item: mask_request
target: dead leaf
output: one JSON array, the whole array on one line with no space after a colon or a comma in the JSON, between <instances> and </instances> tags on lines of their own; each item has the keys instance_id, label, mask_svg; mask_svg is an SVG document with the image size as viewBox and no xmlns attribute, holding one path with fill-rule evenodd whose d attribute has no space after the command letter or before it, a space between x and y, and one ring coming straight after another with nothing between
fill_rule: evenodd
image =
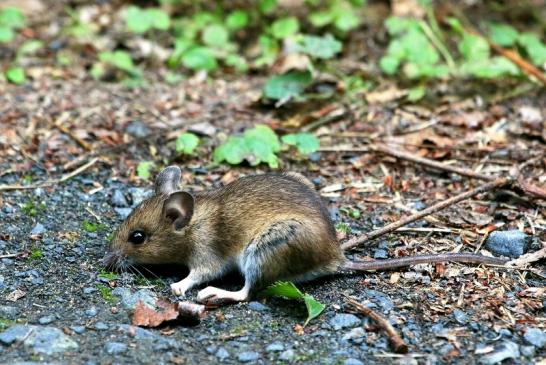
<instances>
[{"instance_id":1,"label":"dead leaf","mask_svg":"<svg viewBox=\"0 0 546 365\"><path fill-rule=\"evenodd\" d=\"M305 71L311 69L311 62L308 56L300 53L291 53L289 54L281 55L275 62L272 67L272 72L278 74L282 74L292 70Z\"/></svg>"},{"instance_id":2,"label":"dead leaf","mask_svg":"<svg viewBox=\"0 0 546 365\"><path fill-rule=\"evenodd\" d=\"M420 5L420 2L416 0L393 0L391 3L391 12L392 16L403 17L411 17L423 19L426 13L424 7Z\"/></svg>"},{"instance_id":3,"label":"dead leaf","mask_svg":"<svg viewBox=\"0 0 546 365\"><path fill-rule=\"evenodd\" d=\"M365 95L366 99L369 104L384 104L396 100L400 99L406 96L408 92L407 90L399 90L396 86L392 85L387 88L383 90L371 92Z\"/></svg>"},{"instance_id":4,"label":"dead leaf","mask_svg":"<svg viewBox=\"0 0 546 365\"><path fill-rule=\"evenodd\" d=\"M14 302L23 297L27 294L23 291L19 289L17 289L12 292L6 297L6 300Z\"/></svg>"},{"instance_id":5,"label":"dead leaf","mask_svg":"<svg viewBox=\"0 0 546 365\"><path fill-rule=\"evenodd\" d=\"M300 324L296 324L293 329L295 334L300 335L298 336L304 335L304 327Z\"/></svg>"},{"instance_id":6,"label":"dead leaf","mask_svg":"<svg viewBox=\"0 0 546 365\"><path fill-rule=\"evenodd\" d=\"M163 299L157 299L156 305L159 311L149 307L141 301L138 302L133 313L132 324L137 326L150 327L156 327L162 324L163 322L176 319L179 313L176 302L175 304Z\"/></svg>"}]
</instances>

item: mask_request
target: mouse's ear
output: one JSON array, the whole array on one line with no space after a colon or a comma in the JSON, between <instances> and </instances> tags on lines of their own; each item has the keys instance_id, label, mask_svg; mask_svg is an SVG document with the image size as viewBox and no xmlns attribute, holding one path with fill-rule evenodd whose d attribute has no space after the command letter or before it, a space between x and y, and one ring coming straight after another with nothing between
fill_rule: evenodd
<instances>
[{"instance_id":1,"label":"mouse's ear","mask_svg":"<svg viewBox=\"0 0 546 365\"><path fill-rule=\"evenodd\" d=\"M189 192L182 191L171 193L164 203L163 210L163 217L171 224L172 224L175 230L180 230L190 222L194 209L194 198Z\"/></svg>"},{"instance_id":2,"label":"mouse's ear","mask_svg":"<svg viewBox=\"0 0 546 365\"><path fill-rule=\"evenodd\" d=\"M155 183L155 191L156 195L165 194L170 194L178 190L178 186L180 182L181 178L181 169L177 166L173 165L167 167L160 172L157 177Z\"/></svg>"}]
</instances>

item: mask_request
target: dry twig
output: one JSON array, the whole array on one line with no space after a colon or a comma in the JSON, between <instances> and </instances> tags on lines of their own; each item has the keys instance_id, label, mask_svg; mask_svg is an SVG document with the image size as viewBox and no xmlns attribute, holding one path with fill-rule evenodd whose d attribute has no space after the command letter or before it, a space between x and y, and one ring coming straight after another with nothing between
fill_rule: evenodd
<instances>
[{"instance_id":1,"label":"dry twig","mask_svg":"<svg viewBox=\"0 0 546 365\"><path fill-rule=\"evenodd\" d=\"M79 174L83 172L95 164L100 158L93 158L93 159L71 172L62 176L60 179L47 180L39 183L27 185L21 185L17 184L9 185L0 185L0 191L17 190L29 189L33 189L51 186L65 181L70 179Z\"/></svg>"},{"instance_id":2,"label":"dry twig","mask_svg":"<svg viewBox=\"0 0 546 365\"><path fill-rule=\"evenodd\" d=\"M452 205L481 193L493 190L510 184L514 180L502 177L487 183L443 201L393 223L369 233L358 236L346 242L341 245L342 249L347 250L359 245L360 244L388 233L426 216L444 209Z\"/></svg>"},{"instance_id":3,"label":"dry twig","mask_svg":"<svg viewBox=\"0 0 546 365\"><path fill-rule=\"evenodd\" d=\"M65 112L61 114L61 115L53 124L57 129L71 138L78 144L85 149L85 150L90 151L92 150L92 146L87 142L79 137L75 134L69 129L65 126L63 124L67 119L68 121L69 113Z\"/></svg>"},{"instance_id":4,"label":"dry twig","mask_svg":"<svg viewBox=\"0 0 546 365\"><path fill-rule=\"evenodd\" d=\"M402 338L391 325L388 320L384 318L379 314L371 309L366 307L353 298L346 296L346 300L348 305L352 307L356 312L367 316L371 318L388 336L390 342L393 348L396 353L408 353L408 347Z\"/></svg>"}]
</instances>

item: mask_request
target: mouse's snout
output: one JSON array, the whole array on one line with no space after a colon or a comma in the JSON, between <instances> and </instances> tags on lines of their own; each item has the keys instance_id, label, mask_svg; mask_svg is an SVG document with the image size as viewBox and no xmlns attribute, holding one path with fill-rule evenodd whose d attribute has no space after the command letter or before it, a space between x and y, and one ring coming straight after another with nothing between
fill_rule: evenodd
<instances>
[{"instance_id":1,"label":"mouse's snout","mask_svg":"<svg viewBox=\"0 0 546 365\"><path fill-rule=\"evenodd\" d=\"M124 261L123 256L122 256L120 251L116 250L112 250L110 249L105 255L102 260L102 266L108 270L115 271L119 271L117 270L123 269L124 265L123 263Z\"/></svg>"}]
</instances>

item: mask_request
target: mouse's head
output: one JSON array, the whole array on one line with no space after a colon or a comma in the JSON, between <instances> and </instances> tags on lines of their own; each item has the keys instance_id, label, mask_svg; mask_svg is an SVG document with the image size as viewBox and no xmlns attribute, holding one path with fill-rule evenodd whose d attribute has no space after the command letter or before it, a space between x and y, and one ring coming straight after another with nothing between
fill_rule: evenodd
<instances>
[{"instance_id":1,"label":"mouse's head","mask_svg":"<svg viewBox=\"0 0 546 365\"><path fill-rule=\"evenodd\" d=\"M157 176L155 184L155 195L138 205L116 231L107 253L103 260L105 266L114 269L125 269L134 264L157 264L174 263L182 261L190 248L189 242L185 242L188 224L192 218L194 207L194 197L188 192L177 190L180 182L181 172L177 166L168 166Z\"/></svg>"}]
</instances>

